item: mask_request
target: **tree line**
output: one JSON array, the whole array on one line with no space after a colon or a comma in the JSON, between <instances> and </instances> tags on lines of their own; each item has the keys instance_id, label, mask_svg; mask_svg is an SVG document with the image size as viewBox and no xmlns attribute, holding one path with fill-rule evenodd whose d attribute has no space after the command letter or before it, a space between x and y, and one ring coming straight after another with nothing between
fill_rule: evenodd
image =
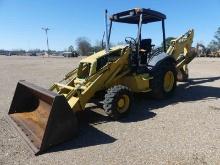
<instances>
[{"instance_id":1,"label":"tree line","mask_svg":"<svg viewBox=\"0 0 220 165\"><path fill-rule=\"evenodd\" d=\"M220 26L215 33L214 38L209 44L208 47L210 50L214 52L215 51L220 50Z\"/></svg>"},{"instance_id":2,"label":"tree line","mask_svg":"<svg viewBox=\"0 0 220 165\"><path fill-rule=\"evenodd\" d=\"M101 41L96 41L95 44L92 45L90 40L86 37L80 37L75 40L76 49L75 50L73 45L70 45L65 51L71 52L75 52L80 55L83 56L87 56L104 49L105 47L105 42ZM220 50L220 26L215 33L214 36L213 40L207 46L210 51L214 52L218 50ZM40 53L45 52L45 50L35 49L27 51L23 50L16 50L10 51L11 53L18 54L22 54L25 52L36 53ZM168 48L172 39L176 39L173 37L169 37L167 38L166 39L166 47ZM5 52L10 52L6 50L0 50L0 55L3 54L5 54ZM50 53L62 52L63 51L58 51L50 50L49 54ZM124 44L124 42L121 42L117 44ZM111 44L110 42L110 46L113 46L112 42ZM161 45L162 47L162 44Z\"/></svg>"},{"instance_id":3,"label":"tree line","mask_svg":"<svg viewBox=\"0 0 220 165\"><path fill-rule=\"evenodd\" d=\"M78 38L77 38L75 42L76 48L76 50L74 50L74 48L71 44L68 48L68 51L73 52L71 51L76 51L79 55L84 56L90 55L102 50L105 49L105 42L103 41L96 41L94 45L91 44L90 40L86 37L80 37ZM110 47L114 45L115 44L110 43ZM117 43L119 44L123 44L122 41L121 43Z\"/></svg>"}]
</instances>

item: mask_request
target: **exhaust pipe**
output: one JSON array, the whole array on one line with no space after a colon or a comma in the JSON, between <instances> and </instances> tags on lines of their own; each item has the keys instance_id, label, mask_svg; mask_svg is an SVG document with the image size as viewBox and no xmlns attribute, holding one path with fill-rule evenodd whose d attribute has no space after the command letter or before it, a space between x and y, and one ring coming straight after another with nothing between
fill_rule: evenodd
<instances>
[{"instance_id":1,"label":"exhaust pipe","mask_svg":"<svg viewBox=\"0 0 220 165\"><path fill-rule=\"evenodd\" d=\"M21 135L33 152L37 155L41 154L51 147L71 139L77 134L78 128L78 122L76 116L74 112L70 107L65 97L64 96L45 89L23 80L18 82L12 102L8 113L10 121L16 129Z\"/></svg>"}]
</instances>

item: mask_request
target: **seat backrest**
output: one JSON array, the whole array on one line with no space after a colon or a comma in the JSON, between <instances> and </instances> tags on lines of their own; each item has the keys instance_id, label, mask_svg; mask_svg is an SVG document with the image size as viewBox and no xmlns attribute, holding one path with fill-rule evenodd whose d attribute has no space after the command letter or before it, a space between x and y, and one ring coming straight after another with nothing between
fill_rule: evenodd
<instances>
[{"instance_id":1,"label":"seat backrest","mask_svg":"<svg viewBox=\"0 0 220 165\"><path fill-rule=\"evenodd\" d=\"M152 40L150 39L142 39L140 43L140 49L143 49L147 51L147 52L151 52L152 44L151 46Z\"/></svg>"}]
</instances>

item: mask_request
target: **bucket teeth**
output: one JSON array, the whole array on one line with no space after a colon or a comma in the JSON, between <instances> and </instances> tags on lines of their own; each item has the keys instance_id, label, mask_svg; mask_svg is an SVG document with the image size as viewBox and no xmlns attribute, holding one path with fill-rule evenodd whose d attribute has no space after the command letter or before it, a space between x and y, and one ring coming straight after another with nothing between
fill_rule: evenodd
<instances>
[{"instance_id":1,"label":"bucket teeth","mask_svg":"<svg viewBox=\"0 0 220 165\"><path fill-rule=\"evenodd\" d=\"M78 128L78 124L77 119L74 112L70 107L64 96L55 93L25 81L19 81L17 85L15 93L9 111L9 116L11 123L15 126L16 130L20 133L27 143L28 145L36 155L45 152L49 148L53 146L63 142L69 140L74 137L77 133Z\"/></svg>"}]
</instances>

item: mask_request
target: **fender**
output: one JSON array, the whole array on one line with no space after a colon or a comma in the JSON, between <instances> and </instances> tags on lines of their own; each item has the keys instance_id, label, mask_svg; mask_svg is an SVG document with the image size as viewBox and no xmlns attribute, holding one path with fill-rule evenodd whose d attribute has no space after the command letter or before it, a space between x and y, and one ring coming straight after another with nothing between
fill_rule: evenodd
<instances>
[{"instance_id":1,"label":"fender","mask_svg":"<svg viewBox=\"0 0 220 165\"><path fill-rule=\"evenodd\" d=\"M148 64L152 67L152 71L153 70L162 63L166 61L170 61L171 64L172 62L175 66L177 62L176 61L172 56L166 54L166 53L163 52L159 54L160 55L155 56L150 60Z\"/></svg>"}]
</instances>

